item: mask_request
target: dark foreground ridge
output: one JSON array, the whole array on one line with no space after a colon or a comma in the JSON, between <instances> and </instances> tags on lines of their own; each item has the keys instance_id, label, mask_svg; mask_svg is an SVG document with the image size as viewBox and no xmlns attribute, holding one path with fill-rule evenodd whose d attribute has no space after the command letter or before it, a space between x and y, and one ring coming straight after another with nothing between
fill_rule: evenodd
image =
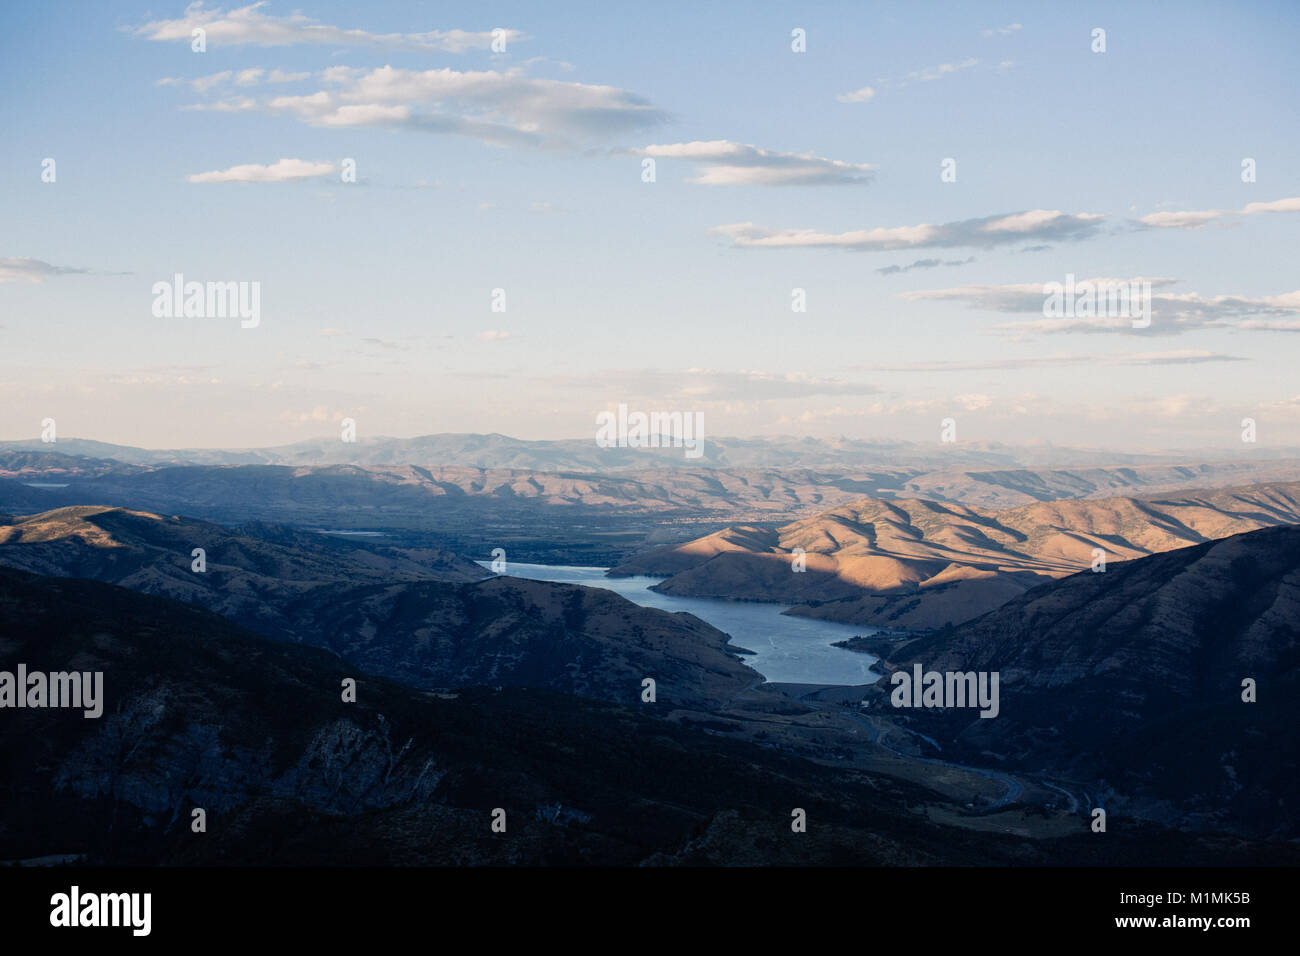
<instances>
[{"instance_id":1,"label":"dark foreground ridge","mask_svg":"<svg viewBox=\"0 0 1300 956\"><path fill-rule=\"evenodd\" d=\"M637 714L633 709L542 690L473 688L432 693L358 673L326 651L266 640L204 610L98 583L0 570L0 612L6 622L3 657L45 671L103 671L106 703L100 720L52 709L6 710L0 728L4 797L0 804L0 860L55 858L88 863L431 864L805 864L1141 863L1156 850L1175 863L1282 862L1295 854L1224 837L1184 835L1140 823L1107 834L1033 841L936 825L923 812L937 797L923 788L862 772L828 767ZM340 687L344 677L357 678L357 703L343 703ZM790 831L793 808L808 812L808 833ZM491 832L492 810L506 810L507 832ZM206 810L207 832L192 832L193 809Z\"/></svg>"}]
</instances>

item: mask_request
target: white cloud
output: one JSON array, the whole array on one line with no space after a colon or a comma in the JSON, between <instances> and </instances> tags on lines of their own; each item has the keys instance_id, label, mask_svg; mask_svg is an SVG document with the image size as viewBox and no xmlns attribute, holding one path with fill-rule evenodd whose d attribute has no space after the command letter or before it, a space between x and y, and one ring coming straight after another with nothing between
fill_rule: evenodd
<instances>
[{"instance_id":1,"label":"white cloud","mask_svg":"<svg viewBox=\"0 0 1300 956\"><path fill-rule=\"evenodd\" d=\"M1008 36L1022 29L1021 23L1013 23L1003 27L986 29L981 32L984 37L990 37L995 35Z\"/></svg>"},{"instance_id":2,"label":"white cloud","mask_svg":"<svg viewBox=\"0 0 1300 956\"><path fill-rule=\"evenodd\" d=\"M486 330L479 333L478 338L483 341L487 342L502 341L510 338L512 334L507 331L501 330Z\"/></svg>"},{"instance_id":3,"label":"white cloud","mask_svg":"<svg viewBox=\"0 0 1300 956\"><path fill-rule=\"evenodd\" d=\"M132 31L151 40L191 42L193 29L198 28L205 30L208 47L247 45L270 47L303 44L374 48L387 50L461 52L472 50L489 50L493 39L493 30L470 32L457 29L419 33L374 34L360 29L347 29L322 23L297 12L283 18L266 14L259 9L268 4L260 2L227 11L220 8L207 9L202 2L195 2L186 7L182 18L151 21ZM519 30L503 29L503 36L508 45L526 38Z\"/></svg>"},{"instance_id":4,"label":"white cloud","mask_svg":"<svg viewBox=\"0 0 1300 956\"><path fill-rule=\"evenodd\" d=\"M1196 229L1229 213L1222 210L1206 210L1204 211L1169 212L1160 212L1141 217L1140 222L1145 225L1161 228Z\"/></svg>"},{"instance_id":5,"label":"white cloud","mask_svg":"<svg viewBox=\"0 0 1300 956\"><path fill-rule=\"evenodd\" d=\"M231 79L233 71L227 70L213 74L196 78L190 81L191 85L196 92L205 93L214 86L221 85Z\"/></svg>"},{"instance_id":6,"label":"white cloud","mask_svg":"<svg viewBox=\"0 0 1300 956\"><path fill-rule=\"evenodd\" d=\"M524 61L525 66L543 65L552 66L563 72L572 72L577 69L573 64L567 61L556 61L544 56L534 56Z\"/></svg>"},{"instance_id":7,"label":"white cloud","mask_svg":"<svg viewBox=\"0 0 1300 956\"><path fill-rule=\"evenodd\" d=\"M301 81L310 78L312 74L309 72L304 72L288 73L278 68L274 68L267 77L268 82L275 83L284 83Z\"/></svg>"},{"instance_id":8,"label":"white cloud","mask_svg":"<svg viewBox=\"0 0 1300 956\"><path fill-rule=\"evenodd\" d=\"M976 411L990 406L993 402L992 397L982 394L968 394L955 396L953 399L968 411Z\"/></svg>"},{"instance_id":9,"label":"white cloud","mask_svg":"<svg viewBox=\"0 0 1300 956\"><path fill-rule=\"evenodd\" d=\"M573 144L655 126L667 119L666 114L640 97L616 87L526 77L522 70L462 72L446 68L417 71L386 66L368 71L336 66L320 73L326 88L310 94L200 105L190 108L229 111L255 110L288 114L309 125L328 128L389 127L462 135L495 145L540 145Z\"/></svg>"},{"instance_id":10,"label":"white cloud","mask_svg":"<svg viewBox=\"0 0 1300 956\"><path fill-rule=\"evenodd\" d=\"M1268 213L1277 213L1300 212L1300 197L1291 197L1268 202L1251 202L1239 210L1228 210L1216 209L1193 211L1157 212L1142 217L1138 220L1141 224L1156 228L1174 228L1186 230L1198 229L1211 222L1230 217L1254 215Z\"/></svg>"},{"instance_id":11,"label":"white cloud","mask_svg":"<svg viewBox=\"0 0 1300 956\"><path fill-rule=\"evenodd\" d=\"M284 411L280 413L279 420L300 423L318 423L341 420L342 416L340 412L330 412L326 405L318 405L307 411Z\"/></svg>"},{"instance_id":12,"label":"white cloud","mask_svg":"<svg viewBox=\"0 0 1300 956\"><path fill-rule=\"evenodd\" d=\"M1241 214L1246 215L1275 212L1300 212L1300 197L1291 197L1268 202L1253 202L1248 204L1241 210Z\"/></svg>"},{"instance_id":13,"label":"white cloud","mask_svg":"<svg viewBox=\"0 0 1300 956\"><path fill-rule=\"evenodd\" d=\"M259 109L258 102L250 98L245 97L235 100L230 100L207 104L192 104L180 108L185 111L241 112L251 112Z\"/></svg>"},{"instance_id":14,"label":"white cloud","mask_svg":"<svg viewBox=\"0 0 1300 956\"><path fill-rule=\"evenodd\" d=\"M228 169L195 174L187 177L190 183L252 183L297 182L311 178L316 178L332 174L339 168L335 163L283 158L270 165L248 164L235 166Z\"/></svg>"},{"instance_id":15,"label":"white cloud","mask_svg":"<svg viewBox=\"0 0 1300 956\"><path fill-rule=\"evenodd\" d=\"M825 233L810 229L777 229L750 223L729 224L715 227L711 232L731 239L735 246L754 248L802 247L830 247L874 251L936 247L955 247L966 246L988 248L998 245L1029 240L1070 240L1087 238L1097 234L1105 217L1099 214L1069 214L1058 211L1033 210L1024 212L933 225L925 224L838 233Z\"/></svg>"},{"instance_id":16,"label":"white cloud","mask_svg":"<svg viewBox=\"0 0 1300 956\"><path fill-rule=\"evenodd\" d=\"M859 184L869 182L874 167L868 164L856 164L814 156L810 153L800 154L777 152L750 145L721 140L647 146L635 152L639 155L658 158L688 160L699 164L698 175L689 182L707 185L768 185Z\"/></svg>"},{"instance_id":17,"label":"white cloud","mask_svg":"<svg viewBox=\"0 0 1300 956\"><path fill-rule=\"evenodd\" d=\"M863 87L857 90L837 95L836 100L842 103L859 103L866 102L874 98L875 94L875 90L871 87Z\"/></svg>"}]
</instances>

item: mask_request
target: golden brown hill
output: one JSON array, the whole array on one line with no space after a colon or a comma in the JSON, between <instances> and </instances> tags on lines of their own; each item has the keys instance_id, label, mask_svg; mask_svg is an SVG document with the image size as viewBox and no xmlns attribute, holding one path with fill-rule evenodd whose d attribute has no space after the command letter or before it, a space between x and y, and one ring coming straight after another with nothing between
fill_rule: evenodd
<instances>
[{"instance_id":1,"label":"golden brown hill","mask_svg":"<svg viewBox=\"0 0 1300 956\"><path fill-rule=\"evenodd\" d=\"M615 576L642 574L667 577L654 589L672 595L767 601L792 604L790 613L852 623L918 630L960 623L999 606L1028 588L1091 566L1099 553L1108 562L1129 560L1271 526L1300 523L1300 481L1160 495L1041 502L1001 511L936 501L861 499L775 529L747 526L731 527L688 543L639 555L610 571ZM801 549L805 571L793 571Z\"/></svg>"}]
</instances>

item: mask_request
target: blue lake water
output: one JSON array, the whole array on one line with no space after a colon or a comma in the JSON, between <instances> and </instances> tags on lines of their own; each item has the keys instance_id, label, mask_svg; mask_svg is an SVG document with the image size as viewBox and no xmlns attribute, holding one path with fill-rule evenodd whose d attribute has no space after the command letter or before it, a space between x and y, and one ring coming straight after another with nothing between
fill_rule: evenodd
<instances>
[{"instance_id":1,"label":"blue lake water","mask_svg":"<svg viewBox=\"0 0 1300 956\"><path fill-rule=\"evenodd\" d=\"M511 562L507 568L508 576L605 588L643 606L691 613L731 636L732 643L755 653L744 657L746 663L772 682L852 685L874 682L879 676L869 670L876 657L830 646L832 642L877 632L876 628L835 623L782 615L783 605L725 601L705 598L685 598L659 594L648 589L660 579L649 577L607 578L603 568L540 565ZM490 562L479 562L487 568Z\"/></svg>"}]
</instances>

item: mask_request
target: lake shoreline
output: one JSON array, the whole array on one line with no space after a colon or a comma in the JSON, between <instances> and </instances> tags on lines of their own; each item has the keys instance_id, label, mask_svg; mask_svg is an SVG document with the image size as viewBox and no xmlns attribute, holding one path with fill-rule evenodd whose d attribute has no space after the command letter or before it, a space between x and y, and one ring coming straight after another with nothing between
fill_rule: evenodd
<instances>
[{"instance_id":1,"label":"lake shoreline","mask_svg":"<svg viewBox=\"0 0 1300 956\"><path fill-rule=\"evenodd\" d=\"M872 684L882 676L870 669L878 656L840 645L876 633L874 628L785 615L786 606L780 603L672 596L653 589L663 579L647 576L608 576L608 568L510 562L502 573L515 577L607 589L637 604L674 613L689 613L729 635L727 649L741 658L745 664L759 673L767 684L781 684L799 688L800 695L830 688L858 688ZM481 561L480 566L490 569L490 562Z\"/></svg>"}]
</instances>

